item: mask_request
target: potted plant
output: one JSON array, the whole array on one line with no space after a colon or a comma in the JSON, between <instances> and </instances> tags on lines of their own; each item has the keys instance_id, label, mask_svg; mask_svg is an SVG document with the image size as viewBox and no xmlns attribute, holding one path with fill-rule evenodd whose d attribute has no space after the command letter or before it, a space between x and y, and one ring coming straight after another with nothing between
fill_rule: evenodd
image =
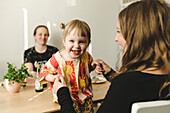
<instances>
[{"instance_id":1,"label":"potted plant","mask_svg":"<svg viewBox=\"0 0 170 113\"><path fill-rule=\"evenodd\" d=\"M6 89L11 93L15 93L19 92L19 91L21 87L21 86L26 87L26 82L24 82L25 78L32 77L33 77L33 76L29 74L25 65L23 64L22 64L20 69L17 69L15 65L13 64L9 64L11 63L7 62L8 66L8 71L4 77L3 79L6 80L3 82L5 83L1 85L4 86L5 86Z\"/></svg>"}]
</instances>

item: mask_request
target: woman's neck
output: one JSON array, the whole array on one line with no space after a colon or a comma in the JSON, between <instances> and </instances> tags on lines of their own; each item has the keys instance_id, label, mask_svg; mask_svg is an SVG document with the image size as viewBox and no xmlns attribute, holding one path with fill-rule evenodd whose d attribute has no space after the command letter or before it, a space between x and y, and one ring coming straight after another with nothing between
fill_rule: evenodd
<instances>
[{"instance_id":1,"label":"woman's neck","mask_svg":"<svg viewBox=\"0 0 170 113\"><path fill-rule=\"evenodd\" d=\"M47 49L47 45L42 45L44 46L40 45L36 45L35 48L35 50L39 53L44 53Z\"/></svg>"},{"instance_id":2,"label":"woman's neck","mask_svg":"<svg viewBox=\"0 0 170 113\"><path fill-rule=\"evenodd\" d=\"M164 75L168 73L160 69L150 68L146 68L148 69L145 69L142 71L141 72L155 74Z\"/></svg>"}]
</instances>

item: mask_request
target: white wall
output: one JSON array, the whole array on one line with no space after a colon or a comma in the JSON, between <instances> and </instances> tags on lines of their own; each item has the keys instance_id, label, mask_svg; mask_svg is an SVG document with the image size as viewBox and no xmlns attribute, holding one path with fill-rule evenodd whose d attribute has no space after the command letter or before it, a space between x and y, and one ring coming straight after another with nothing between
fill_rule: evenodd
<instances>
[{"instance_id":1,"label":"white wall","mask_svg":"<svg viewBox=\"0 0 170 113\"><path fill-rule=\"evenodd\" d=\"M100 58L106 61L110 65L114 68L117 60L117 55L119 51L119 47L117 43L114 42L114 38L116 34L116 28L117 16L119 12L120 8L120 0L0 0L0 40L1 38L0 45L0 80L2 80L3 76L7 71L7 62L14 63L18 68L23 62L23 58L24 48L26 47L25 43L24 26L25 26L24 21L24 13L23 8L27 9L28 19L28 47L34 46L33 31L36 26L40 24L44 24L46 25L48 21L51 26L51 38L47 44L55 46L60 49L62 48L61 35L62 31L59 27L61 22L67 23L69 21L73 19L79 19L83 20L87 22L91 28L92 32L92 55L95 59Z\"/></svg>"}]
</instances>

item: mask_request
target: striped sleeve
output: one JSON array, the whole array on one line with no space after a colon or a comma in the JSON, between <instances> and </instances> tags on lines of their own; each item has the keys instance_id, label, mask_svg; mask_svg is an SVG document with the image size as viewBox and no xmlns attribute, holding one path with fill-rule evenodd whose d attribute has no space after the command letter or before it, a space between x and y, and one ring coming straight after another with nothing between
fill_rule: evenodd
<instances>
[{"instance_id":1,"label":"striped sleeve","mask_svg":"<svg viewBox=\"0 0 170 113\"><path fill-rule=\"evenodd\" d=\"M59 65L56 59L56 54L53 54L52 56L45 65L43 69L41 70L40 75L40 81L44 81L46 76L49 74L51 74L55 75L57 72L58 67Z\"/></svg>"}]
</instances>

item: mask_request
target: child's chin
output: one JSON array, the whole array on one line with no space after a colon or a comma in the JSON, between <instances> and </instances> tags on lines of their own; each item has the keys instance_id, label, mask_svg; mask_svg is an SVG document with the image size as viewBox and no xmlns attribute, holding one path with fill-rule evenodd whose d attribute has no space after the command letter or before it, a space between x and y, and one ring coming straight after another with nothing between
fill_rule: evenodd
<instances>
[{"instance_id":1,"label":"child's chin","mask_svg":"<svg viewBox=\"0 0 170 113\"><path fill-rule=\"evenodd\" d=\"M76 59L81 57L79 56L75 56L77 57L73 57L73 59Z\"/></svg>"},{"instance_id":2,"label":"child's chin","mask_svg":"<svg viewBox=\"0 0 170 113\"><path fill-rule=\"evenodd\" d=\"M80 58L80 55L74 55L73 54L72 59L75 59Z\"/></svg>"}]
</instances>

